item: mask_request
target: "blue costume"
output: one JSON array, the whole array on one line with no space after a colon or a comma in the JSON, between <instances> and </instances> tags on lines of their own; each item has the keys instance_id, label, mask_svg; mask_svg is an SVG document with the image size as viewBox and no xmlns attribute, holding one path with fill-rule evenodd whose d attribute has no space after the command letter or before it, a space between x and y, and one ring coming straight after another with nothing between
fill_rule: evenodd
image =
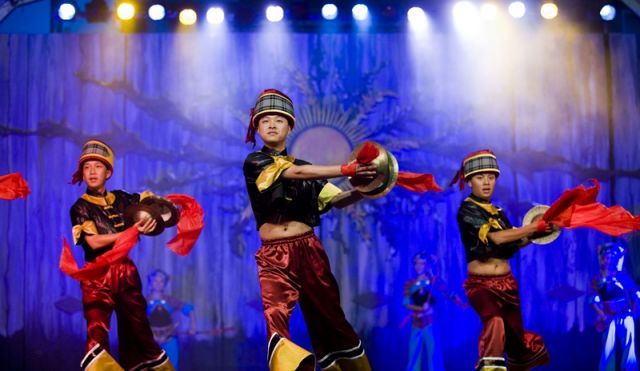
<instances>
[{"instance_id":1,"label":"blue costume","mask_svg":"<svg viewBox=\"0 0 640 371\"><path fill-rule=\"evenodd\" d=\"M594 293L591 298L591 302L600 317L596 327L604 330L603 339L604 343L600 363L600 371L621 371L638 370L635 348L635 325L633 315L634 309L640 296L640 291L629 275L623 271L623 266L625 250L620 244L604 244L599 247L599 253L601 268L601 274L594 278L593 283ZM617 348L622 355L618 363L616 359Z\"/></svg>"},{"instance_id":2,"label":"blue costume","mask_svg":"<svg viewBox=\"0 0 640 371\"><path fill-rule=\"evenodd\" d=\"M443 358L441 350L434 336L433 323L433 305L435 304L434 291L434 282L433 277L428 276L423 279L414 279L410 280L405 283L404 305L411 305L421 307L428 303L429 309L423 312L414 313L412 323L409 350L409 360L407 368L408 371L419 371L423 370L436 371L444 370Z\"/></svg>"},{"instance_id":3,"label":"blue costume","mask_svg":"<svg viewBox=\"0 0 640 371\"><path fill-rule=\"evenodd\" d=\"M149 286L151 290L148 301L147 308L147 313L153 334L155 340L166 353L177 371L179 364L179 348L176 333L177 328L180 322L179 313L187 317L191 315L193 311L193 305L184 303L173 297L164 294L164 290L169 279L169 275L161 270L156 270L147 276ZM162 278L161 281L155 278Z\"/></svg>"},{"instance_id":4,"label":"blue costume","mask_svg":"<svg viewBox=\"0 0 640 371\"><path fill-rule=\"evenodd\" d=\"M409 359L407 371L440 371L444 370L443 355L436 337L433 325L434 304L436 303L436 298L447 297L460 306L465 306L455 292L449 290L445 282L438 279L438 275L431 271L428 260L435 262L436 257L430 257L422 251L414 256L413 261L417 276L405 282L403 304L407 309L411 310L412 322L409 350Z\"/></svg>"}]
</instances>

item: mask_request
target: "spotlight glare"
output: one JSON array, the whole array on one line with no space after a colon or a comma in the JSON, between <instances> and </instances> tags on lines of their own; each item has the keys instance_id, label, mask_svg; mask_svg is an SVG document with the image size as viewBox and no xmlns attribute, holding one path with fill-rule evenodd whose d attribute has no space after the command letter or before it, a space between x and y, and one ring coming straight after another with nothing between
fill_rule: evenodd
<instances>
[{"instance_id":1,"label":"spotlight glare","mask_svg":"<svg viewBox=\"0 0 640 371\"><path fill-rule=\"evenodd\" d=\"M73 19L76 13L76 9L75 6L69 3L63 3L59 6L58 11L58 17L62 20L68 21L69 20Z\"/></svg>"},{"instance_id":2,"label":"spotlight glare","mask_svg":"<svg viewBox=\"0 0 640 371\"><path fill-rule=\"evenodd\" d=\"M410 25L412 29L417 30L424 29L427 23L427 18L425 13L423 9L419 7L413 7L408 10L407 15L408 20Z\"/></svg>"},{"instance_id":3,"label":"spotlight glare","mask_svg":"<svg viewBox=\"0 0 640 371\"><path fill-rule=\"evenodd\" d=\"M135 15L135 8L132 3L124 2L118 5L116 9L116 14L119 19L125 21L133 19Z\"/></svg>"},{"instance_id":4,"label":"spotlight glare","mask_svg":"<svg viewBox=\"0 0 640 371\"><path fill-rule=\"evenodd\" d=\"M225 18L225 14L223 9L219 7L211 7L213 8L209 8L206 14L206 18L208 23L213 24L221 24L223 23Z\"/></svg>"},{"instance_id":5,"label":"spotlight glare","mask_svg":"<svg viewBox=\"0 0 640 371\"><path fill-rule=\"evenodd\" d=\"M460 31L467 32L471 32L477 28L479 22L478 11L475 5L469 1L458 1L453 7L453 19L455 27Z\"/></svg>"},{"instance_id":6,"label":"spotlight glare","mask_svg":"<svg viewBox=\"0 0 640 371\"><path fill-rule=\"evenodd\" d=\"M180 11L179 16L179 20L181 24L188 26L194 25L196 23L197 19L197 14L193 9L187 8Z\"/></svg>"},{"instance_id":7,"label":"spotlight glare","mask_svg":"<svg viewBox=\"0 0 640 371\"><path fill-rule=\"evenodd\" d=\"M325 20L333 20L337 18L338 14L338 9L336 5L334 4L329 3L324 5L321 10L322 15Z\"/></svg>"},{"instance_id":8,"label":"spotlight glare","mask_svg":"<svg viewBox=\"0 0 640 371\"><path fill-rule=\"evenodd\" d=\"M600 13L601 18L605 21L611 21L615 18L616 14L616 10L615 7L609 4L606 4L601 8Z\"/></svg>"},{"instance_id":9,"label":"spotlight glare","mask_svg":"<svg viewBox=\"0 0 640 371\"><path fill-rule=\"evenodd\" d=\"M151 20L158 21L164 19L165 15L165 7L159 4L155 4L151 6L150 6L148 10L148 15Z\"/></svg>"},{"instance_id":10,"label":"spotlight glare","mask_svg":"<svg viewBox=\"0 0 640 371\"><path fill-rule=\"evenodd\" d=\"M542 5L540 10L541 16L545 19L550 20L556 18L558 14L558 8L556 4L554 3L549 2Z\"/></svg>"},{"instance_id":11,"label":"spotlight glare","mask_svg":"<svg viewBox=\"0 0 640 371\"><path fill-rule=\"evenodd\" d=\"M483 19L487 21L493 21L497 19L497 14L498 10L496 5L491 3L486 3L481 6L480 12Z\"/></svg>"},{"instance_id":12,"label":"spotlight glare","mask_svg":"<svg viewBox=\"0 0 640 371\"><path fill-rule=\"evenodd\" d=\"M526 7L524 3L520 1L514 1L508 6L508 10L512 17L518 19L522 18L525 15L526 11Z\"/></svg>"},{"instance_id":13,"label":"spotlight glare","mask_svg":"<svg viewBox=\"0 0 640 371\"><path fill-rule=\"evenodd\" d=\"M266 12L266 17L268 21L273 22L281 22L284 17L284 11L282 7L280 6L275 5L271 5L267 7Z\"/></svg>"},{"instance_id":14,"label":"spotlight glare","mask_svg":"<svg viewBox=\"0 0 640 371\"><path fill-rule=\"evenodd\" d=\"M362 4L357 4L353 6L352 11L352 15L355 20L359 21L363 21L367 19L369 15L368 7L366 5Z\"/></svg>"}]
</instances>

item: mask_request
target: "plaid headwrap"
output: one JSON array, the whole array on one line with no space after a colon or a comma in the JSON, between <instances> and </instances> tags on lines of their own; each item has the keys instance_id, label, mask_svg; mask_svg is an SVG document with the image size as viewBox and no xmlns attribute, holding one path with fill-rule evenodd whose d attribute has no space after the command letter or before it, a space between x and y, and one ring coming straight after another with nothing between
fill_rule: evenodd
<instances>
[{"instance_id":1,"label":"plaid headwrap","mask_svg":"<svg viewBox=\"0 0 640 371\"><path fill-rule=\"evenodd\" d=\"M255 107L251 109L249 127L245 139L245 143L251 143L255 146L256 142L255 138L255 134L257 130L259 119L266 114L278 114L287 118L290 127L293 129L295 125L295 118L292 100L285 94L275 89L265 89L259 96L256 101Z\"/></svg>"},{"instance_id":2,"label":"plaid headwrap","mask_svg":"<svg viewBox=\"0 0 640 371\"><path fill-rule=\"evenodd\" d=\"M464 187L464 182L469 179L472 175L483 172L493 172L499 176L500 172L495 154L489 149L477 151L465 157L460 168L450 183L450 186L457 182L461 191Z\"/></svg>"},{"instance_id":3,"label":"plaid headwrap","mask_svg":"<svg viewBox=\"0 0 640 371\"><path fill-rule=\"evenodd\" d=\"M78 163L78 167L72 177L71 184L81 184L83 177L82 170L82 166L85 161L92 160L97 160L102 162L107 166L109 170L113 170L114 162L114 154L112 149L105 143L96 139L91 139L84 144L82 150Z\"/></svg>"}]
</instances>

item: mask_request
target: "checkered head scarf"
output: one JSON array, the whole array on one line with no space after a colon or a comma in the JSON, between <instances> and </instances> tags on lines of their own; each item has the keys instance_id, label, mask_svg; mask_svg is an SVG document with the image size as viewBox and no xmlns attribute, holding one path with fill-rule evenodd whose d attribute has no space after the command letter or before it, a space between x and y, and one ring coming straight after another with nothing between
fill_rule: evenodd
<instances>
[{"instance_id":1,"label":"checkered head scarf","mask_svg":"<svg viewBox=\"0 0 640 371\"><path fill-rule=\"evenodd\" d=\"M245 139L245 143L251 143L255 146L256 142L255 135L258 127L258 123L261 117L268 114L278 114L287 118L290 127L293 129L295 125L295 118L292 100L285 94L275 89L265 89L259 96L256 101L255 107L251 109L250 121L247 133Z\"/></svg>"},{"instance_id":2,"label":"checkered head scarf","mask_svg":"<svg viewBox=\"0 0 640 371\"><path fill-rule=\"evenodd\" d=\"M450 183L450 186L455 184L457 182L461 191L464 187L464 182L468 180L474 174L485 172L492 172L499 176L500 172L495 154L491 150L485 149L473 153L465 157L460 168Z\"/></svg>"},{"instance_id":3,"label":"checkered head scarf","mask_svg":"<svg viewBox=\"0 0 640 371\"><path fill-rule=\"evenodd\" d=\"M99 140L95 139L91 139L84 144L82 150L78 163L78 167L72 177L71 184L78 184L82 183L83 177L82 167L84 163L89 160L98 160L105 164L109 170L113 171L114 161L114 153L110 146Z\"/></svg>"}]
</instances>

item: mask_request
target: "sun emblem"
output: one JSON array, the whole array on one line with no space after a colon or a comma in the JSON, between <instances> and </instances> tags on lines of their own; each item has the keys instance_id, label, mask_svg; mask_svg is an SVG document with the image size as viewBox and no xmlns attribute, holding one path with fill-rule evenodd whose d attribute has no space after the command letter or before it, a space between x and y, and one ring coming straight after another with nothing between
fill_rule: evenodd
<instances>
[{"instance_id":1,"label":"sun emblem","mask_svg":"<svg viewBox=\"0 0 640 371\"><path fill-rule=\"evenodd\" d=\"M354 119L350 113L345 111L334 97L325 97L316 104L305 105L297 113L296 127L289 139L289 147L292 155L320 165L342 164L348 157L355 145L364 140L370 136L369 130L357 120Z\"/></svg>"}]
</instances>

